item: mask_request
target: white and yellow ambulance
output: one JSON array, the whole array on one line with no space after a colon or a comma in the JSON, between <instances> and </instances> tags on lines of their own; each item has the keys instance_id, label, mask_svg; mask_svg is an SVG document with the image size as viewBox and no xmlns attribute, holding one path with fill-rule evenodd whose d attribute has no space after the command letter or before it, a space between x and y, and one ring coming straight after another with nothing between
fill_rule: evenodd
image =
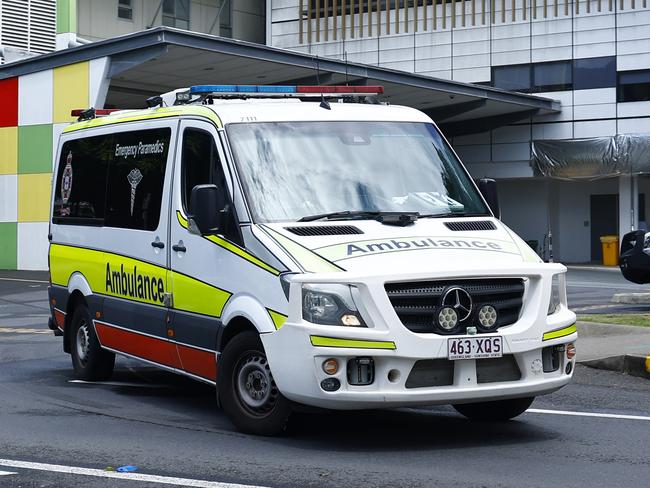
<instances>
[{"instance_id":1,"label":"white and yellow ambulance","mask_svg":"<svg viewBox=\"0 0 650 488\"><path fill-rule=\"evenodd\" d=\"M563 265L545 263L499 219L494 180L474 182L431 119L415 109L376 103L382 87L210 86L194 86L149 100L151 108L102 114L91 109L80 113L80 121L66 128L60 138L55 164L49 251L51 326L63 339L77 375L86 380L108 379L117 353L215 385L222 409L241 431L270 435L282 431L294 406L300 404L335 409L358 409L441 404L451 404L468 418L509 419L525 411L535 396L552 392L570 382L575 358L576 317L567 307Z\"/></svg>"}]
</instances>

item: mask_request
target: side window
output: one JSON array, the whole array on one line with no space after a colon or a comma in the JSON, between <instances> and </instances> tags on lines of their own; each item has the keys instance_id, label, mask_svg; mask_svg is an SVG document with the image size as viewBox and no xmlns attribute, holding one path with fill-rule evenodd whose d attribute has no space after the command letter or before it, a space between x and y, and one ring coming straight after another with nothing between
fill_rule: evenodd
<instances>
[{"instance_id":1,"label":"side window","mask_svg":"<svg viewBox=\"0 0 650 488\"><path fill-rule=\"evenodd\" d=\"M194 186L202 184L215 184L220 190L228 192L226 180L220 160L218 151L212 134L203 130L188 128L183 132L182 164L181 181L183 208L187 216L189 212L189 205L191 192ZM241 238L232 204L228 205L225 227L222 232L224 236L230 240L241 244ZM231 201L229 195L227 200Z\"/></svg>"},{"instance_id":2,"label":"side window","mask_svg":"<svg viewBox=\"0 0 650 488\"><path fill-rule=\"evenodd\" d=\"M219 165L219 159L213 138L208 132L196 129L185 129L183 136L182 165L182 197L183 209L187 215L189 211L190 194L195 185L208 184L212 182L212 178L213 168Z\"/></svg>"},{"instance_id":3,"label":"side window","mask_svg":"<svg viewBox=\"0 0 650 488\"><path fill-rule=\"evenodd\" d=\"M165 172L171 132L169 128L116 133L113 137L112 154L112 164L109 168L105 225L111 227L147 230L155 230L159 223Z\"/></svg>"},{"instance_id":4,"label":"side window","mask_svg":"<svg viewBox=\"0 0 650 488\"><path fill-rule=\"evenodd\" d=\"M67 142L63 145L56 177L53 213L53 222L57 224L92 225L104 225L106 189L109 162L113 154L112 135L106 135L75 140Z\"/></svg>"}]
</instances>

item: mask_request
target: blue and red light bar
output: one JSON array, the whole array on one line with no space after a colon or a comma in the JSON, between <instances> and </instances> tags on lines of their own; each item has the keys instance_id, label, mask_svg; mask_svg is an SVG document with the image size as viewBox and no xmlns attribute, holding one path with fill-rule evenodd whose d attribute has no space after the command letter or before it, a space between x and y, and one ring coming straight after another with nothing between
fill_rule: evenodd
<instances>
[{"instance_id":1,"label":"blue and red light bar","mask_svg":"<svg viewBox=\"0 0 650 488\"><path fill-rule=\"evenodd\" d=\"M256 95L269 96L276 95L285 96L289 95L298 96L303 96L327 94L332 94L342 96L362 96L383 94L384 90L383 86L298 86L276 85L198 85L190 87L189 95Z\"/></svg>"}]
</instances>

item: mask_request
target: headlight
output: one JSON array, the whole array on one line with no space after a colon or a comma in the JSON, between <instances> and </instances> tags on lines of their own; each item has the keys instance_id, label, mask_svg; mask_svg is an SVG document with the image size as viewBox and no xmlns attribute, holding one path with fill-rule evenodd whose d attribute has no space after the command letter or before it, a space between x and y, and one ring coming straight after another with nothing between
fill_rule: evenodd
<instances>
[{"instance_id":1,"label":"headlight","mask_svg":"<svg viewBox=\"0 0 650 488\"><path fill-rule=\"evenodd\" d=\"M548 309L548 315L551 315L559 310L563 300L563 296L567 296L566 295L563 290L565 283L564 279L560 279L560 274L555 274L552 278L551 292Z\"/></svg>"},{"instance_id":2,"label":"headlight","mask_svg":"<svg viewBox=\"0 0 650 488\"><path fill-rule=\"evenodd\" d=\"M302 311L303 319L316 324L329 325L361 327L366 327L360 315L352 295L356 288L349 285L337 284L321 284L317 285L307 284L303 284L302 289Z\"/></svg>"}]
</instances>

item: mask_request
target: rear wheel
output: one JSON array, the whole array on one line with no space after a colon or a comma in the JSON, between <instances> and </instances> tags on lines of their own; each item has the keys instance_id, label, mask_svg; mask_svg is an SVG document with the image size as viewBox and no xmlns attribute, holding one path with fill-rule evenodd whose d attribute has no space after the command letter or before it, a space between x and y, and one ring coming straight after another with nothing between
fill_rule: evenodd
<instances>
[{"instance_id":1,"label":"rear wheel","mask_svg":"<svg viewBox=\"0 0 650 488\"><path fill-rule=\"evenodd\" d=\"M282 395L275 384L259 335L255 332L247 331L234 337L226 346L219 360L218 393L223 410L236 427L243 432L261 435L277 435L285 430L291 411L291 402Z\"/></svg>"},{"instance_id":2,"label":"rear wheel","mask_svg":"<svg viewBox=\"0 0 650 488\"><path fill-rule=\"evenodd\" d=\"M521 398L495 401L463 404L456 404L452 406L460 413L466 417L473 420L494 421L503 421L511 419L518 416L528 409L534 400L534 396L533 397Z\"/></svg>"},{"instance_id":3,"label":"rear wheel","mask_svg":"<svg viewBox=\"0 0 650 488\"><path fill-rule=\"evenodd\" d=\"M85 305L80 305L75 308L71 322L70 347L74 371L79 378L88 381L99 381L109 379L112 374L114 366L115 358L114 354L101 348L93 327L89 312Z\"/></svg>"}]
</instances>

